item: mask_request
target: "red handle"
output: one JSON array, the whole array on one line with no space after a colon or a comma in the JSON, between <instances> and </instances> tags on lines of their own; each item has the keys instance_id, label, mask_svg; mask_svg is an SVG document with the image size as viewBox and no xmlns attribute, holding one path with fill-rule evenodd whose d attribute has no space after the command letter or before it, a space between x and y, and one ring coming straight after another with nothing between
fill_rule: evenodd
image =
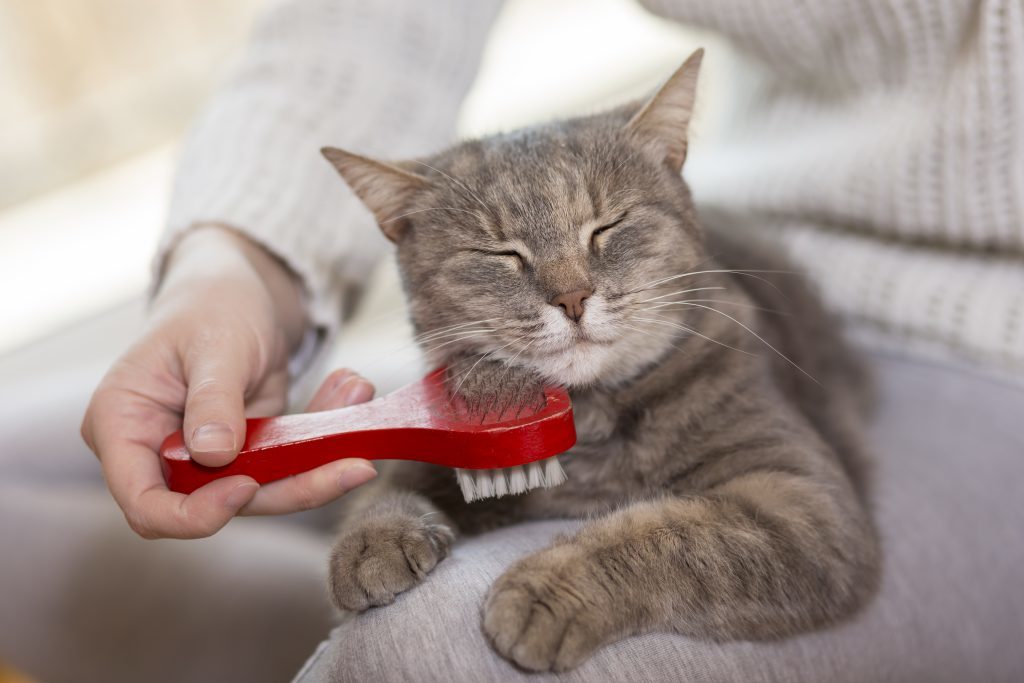
<instances>
[{"instance_id":1,"label":"red handle","mask_svg":"<svg viewBox=\"0 0 1024 683\"><path fill-rule=\"evenodd\" d=\"M554 456L571 448L576 439L569 396L562 388L545 389L546 404L540 411L511 419L477 418L473 420L450 401L440 369L421 380L374 401L338 410L247 420L246 440L237 459L223 467L205 467L190 459L181 430L167 437L161 447L162 468L170 490L188 493L218 478L239 474L248 475L261 484L297 474L338 459L352 457L374 460L398 459L422 461L455 468L482 469L511 467Z\"/></svg>"}]
</instances>

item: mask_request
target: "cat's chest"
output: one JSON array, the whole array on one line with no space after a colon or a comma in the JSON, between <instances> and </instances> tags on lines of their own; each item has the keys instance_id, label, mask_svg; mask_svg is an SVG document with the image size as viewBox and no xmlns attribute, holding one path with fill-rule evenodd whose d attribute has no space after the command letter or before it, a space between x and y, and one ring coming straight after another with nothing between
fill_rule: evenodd
<instances>
[{"instance_id":1,"label":"cat's chest","mask_svg":"<svg viewBox=\"0 0 1024 683\"><path fill-rule=\"evenodd\" d=\"M567 475L567 481L556 489L538 491L531 495L534 511L543 516L553 514L584 515L604 511L609 505L633 498L643 493L648 487L643 463L634 458L626 441L619 432L622 420L621 410L612 396L602 394L589 393L572 396L577 442L575 446L558 457Z\"/></svg>"},{"instance_id":2,"label":"cat's chest","mask_svg":"<svg viewBox=\"0 0 1024 683\"><path fill-rule=\"evenodd\" d=\"M599 446L614 436L619 416L619 408L613 398L609 394L594 392L572 394L573 412L573 418L576 430L578 447L593 446Z\"/></svg>"}]
</instances>

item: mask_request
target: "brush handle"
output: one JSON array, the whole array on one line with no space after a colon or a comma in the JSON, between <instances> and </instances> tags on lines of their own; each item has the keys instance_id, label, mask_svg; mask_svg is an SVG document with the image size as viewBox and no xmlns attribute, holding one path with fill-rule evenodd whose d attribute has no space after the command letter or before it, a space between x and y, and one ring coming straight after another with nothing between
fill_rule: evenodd
<instances>
[{"instance_id":1,"label":"brush handle","mask_svg":"<svg viewBox=\"0 0 1024 683\"><path fill-rule=\"evenodd\" d=\"M190 458L181 430L167 437L160 450L163 473L170 489L186 494L220 477L246 474L262 484L295 475L342 458L415 460L455 468L478 469L507 468L551 457L569 449L576 441L570 398L562 388L545 388L545 406L537 412L505 420L489 416L473 418L451 400L444 384L443 370L438 370L419 381L371 402L336 410L247 420L246 439L236 460L222 467L205 467Z\"/></svg>"}]
</instances>

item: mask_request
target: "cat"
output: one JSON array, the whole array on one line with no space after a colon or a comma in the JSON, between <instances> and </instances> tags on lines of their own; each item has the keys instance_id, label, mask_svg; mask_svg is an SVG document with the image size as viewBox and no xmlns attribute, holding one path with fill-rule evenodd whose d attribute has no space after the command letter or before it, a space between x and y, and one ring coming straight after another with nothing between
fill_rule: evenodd
<instances>
[{"instance_id":1,"label":"cat","mask_svg":"<svg viewBox=\"0 0 1024 683\"><path fill-rule=\"evenodd\" d=\"M726 215L705 231L681 174L702 54L697 51L646 103L465 142L424 160L385 163L328 147L323 152L394 243L412 320L431 363L448 366L449 386L473 407L537 403L545 383L566 386L573 401L579 443L561 458L569 479L561 487L465 504L451 470L418 463L398 463L355 497L331 555L329 589L338 608L358 611L384 604L419 583L448 553L457 533L477 533L523 520L574 517L588 519L579 532L513 564L492 586L483 607L482 630L498 653L528 671L561 671L576 667L599 647L630 635L667 630L705 639L774 639L826 625L853 613L874 593L881 555L867 500L867 458L861 443L871 383L812 292L773 249L767 237L725 229Z\"/></svg>"}]
</instances>

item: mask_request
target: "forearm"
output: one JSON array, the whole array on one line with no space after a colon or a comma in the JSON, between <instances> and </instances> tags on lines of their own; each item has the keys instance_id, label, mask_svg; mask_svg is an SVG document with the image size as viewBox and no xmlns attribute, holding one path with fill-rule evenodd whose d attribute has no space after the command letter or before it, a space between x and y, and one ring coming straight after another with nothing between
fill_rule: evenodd
<instances>
[{"instance_id":1,"label":"forearm","mask_svg":"<svg viewBox=\"0 0 1024 683\"><path fill-rule=\"evenodd\" d=\"M310 323L325 330L336 325L344 282L359 282L387 246L367 213L349 193L317 151L326 144L340 145L389 158L421 154L442 144L452 136L457 110L473 79L485 38L500 1L454 0L424 4L408 0L388 0L370 3L351 0L291 0L275 4L258 24L251 43L234 74L208 105L185 143L158 266L181 235L201 224L220 224L239 230L280 258L300 278L306 290Z\"/></svg>"},{"instance_id":2,"label":"forearm","mask_svg":"<svg viewBox=\"0 0 1024 683\"><path fill-rule=\"evenodd\" d=\"M206 287L233 277L248 283L253 287L251 297L263 297L273 310L273 315L290 351L297 347L308 324L302 285L297 277L283 261L238 231L215 225L203 225L184 235L168 254L160 280L160 286L154 297L154 308L171 303L180 296L189 296L189 290L194 287Z\"/></svg>"}]
</instances>

